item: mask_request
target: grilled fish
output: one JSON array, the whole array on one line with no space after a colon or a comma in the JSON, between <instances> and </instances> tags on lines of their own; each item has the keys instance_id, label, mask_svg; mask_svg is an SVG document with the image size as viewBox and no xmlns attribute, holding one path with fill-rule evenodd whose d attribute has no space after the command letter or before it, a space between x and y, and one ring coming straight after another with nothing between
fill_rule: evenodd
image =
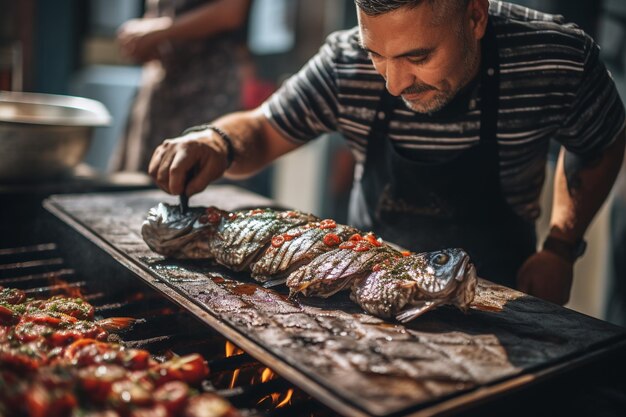
<instances>
[{"instance_id":1,"label":"grilled fish","mask_svg":"<svg viewBox=\"0 0 626 417\"><path fill-rule=\"evenodd\" d=\"M265 248L275 236L279 236L298 226L319 220L316 216L296 211L278 211L270 209L257 209L253 210L234 212L222 217L221 221L217 224L216 233L208 244L217 262L227 266L236 271L240 271L247 268L261 250ZM216 212L221 213L217 208Z\"/></svg>"},{"instance_id":2,"label":"grilled fish","mask_svg":"<svg viewBox=\"0 0 626 417\"><path fill-rule=\"evenodd\" d=\"M165 256L180 259L199 259L214 258L210 245L212 238L216 231L214 225L208 222L207 208L201 207L190 208L185 214L181 214L180 206L160 203L155 207L150 209L141 229L142 236L147 245L155 252ZM227 215L228 213L220 212Z\"/></svg>"},{"instance_id":3,"label":"grilled fish","mask_svg":"<svg viewBox=\"0 0 626 417\"><path fill-rule=\"evenodd\" d=\"M307 264L317 257L336 248L340 244L351 236L357 234L358 230L349 226L337 225L333 220L322 220L324 221L311 223L292 229L281 235L277 235L272 239L271 244L251 267L252 277L258 281L274 284L285 282L288 275L300 266Z\"/></svg>"},{"instance_id":4,"label":"grilled fish","mask_svg":"<svg viewBox=\"0 0 626 417\"><path fill-rule=\"evenodd\" d=\"M286 282L289 288L291 297L298 293L308 296L328 297L344 289L349 289L353 281L361 278L371 272L373 266L403 255L385 244L376 245L364 239L344 242L336 249L319 256L308 264L301 267L290 275Z\"/></svg>"},{"instance_id":5,"label":"grilled fish","mask_svg":"<svg viewBox=\"0 0 626 417\"><path fill-rule=\"evenodd\" d=\"M150 210L141 230L144 240L152 250L165 256L180 259L212 259L236 271L240 271L246 269L261 249L265 248L274 236L285 232L292 228L318 220L315 216L295 211L278 211L270 209L243 210L228 212L212 207L192 207L183 215L178 206L161 203Z\"/></svg>"},{"instance_id":6,"label":"grilled fish","mask_svg":"<svg viewBox=\"0 0 626 417\"><path fill-rule=\"evenodd\" d=\"M373 272L363 279L355 282L352 288L351 298L367 312L380 317L394 317L401 322L407 322L426 312L443 304L452 304L465 311L474 298L477 281L476 271L466 252L461 249L448 249L439 251L409 255L405 257L392 259L374 266Z\"/></svg>"},{"instance_id":7,"label":"grilled fish","mask_svg":"<svg viewBox=\"0 0 626 417\"><path fill-rule=\"evenodd\" d=\"M205 208L199 207L191 208L183 216L178 206L161 203L150 211L142 226L142 234L149 247L156 252L166 256L182 259L212 259L236 271L249 270L256 280L271 285L286 283L290 290L290 298L298 295L328 297L340 291L351 289L351 298L367 312L382 317L394 317L401 321L408 321L442 304L450 304L465 310L473 299L477 283L476 272L466 253L459 248L419 254L408 254L398 251L371 233L364 234L351 227L337 224L331 219L322 220L312 215L296 211L281 211L269 209L242 210L229 212L213 207Z\"/></svg>"}]
</instances>

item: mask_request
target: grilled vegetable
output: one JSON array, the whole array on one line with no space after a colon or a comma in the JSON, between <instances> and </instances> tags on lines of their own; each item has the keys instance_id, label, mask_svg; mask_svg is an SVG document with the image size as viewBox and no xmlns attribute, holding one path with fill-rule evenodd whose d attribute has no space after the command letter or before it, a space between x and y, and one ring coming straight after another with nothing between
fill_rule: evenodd
<instances>
[{"instance_id":1,"label":"grilled vegetable","mask_svg":"<svg viewBox=\"0 0 626 417\"><path fill-rule=\"evenodd\" d=\"M124 330L136 320L129 318L111 318L95 321L93 317L93 306L79 298L54 297L44 300L28 299L20 290L0 289L2 307L0 311L3 323L0 327L0 416L27 416L32 417L76 415L98 417L141 416L155 416L172 417L190 415L223 417L239 415L229 403L215 395L197 394L194 388L210 373L206 363L200 355L194 354L174 358L162 363L152 358L148 351L127 348L119 344L104 342L110 331Z\"/></svg>"}]
</instances>

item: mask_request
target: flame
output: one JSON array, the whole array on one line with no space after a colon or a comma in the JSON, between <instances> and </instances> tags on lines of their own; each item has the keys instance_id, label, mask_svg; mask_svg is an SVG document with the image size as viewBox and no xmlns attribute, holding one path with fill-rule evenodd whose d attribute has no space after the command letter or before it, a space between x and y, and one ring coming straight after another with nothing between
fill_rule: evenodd
<instances>
[{"instance_id":1,"label":"flame","mask_svg":"<svg viewBox=\"0 0 626 417\"><path fill-rule=\"evenodd\" d=\"M243 350L227 340L225 346L225 357L229 357L241 354L245 353L244 352Z\"/></svg>"},{"instance_id":2,"label":"flame","mask_svg":"<svg viewBox=\"0 0 626 417\"><path fill-rule=\"evenodd\" d=\"M85 298L81 292L79 287L71 286L68 282L61 279L55 274L49 280L52 286L64 293L65 296L75 298Z\"/></svg>"},{"instance_id":3,"label":"flame","mask_svg":"<svg viewBox=\"0 0 626 417\"><path fill-rule=\"evenodd\" d=\"M294 392L295 391L291 388L286 392L285 397L281 402L276 405L276 409L281 408L291 403L291 399Z\"/></svg>"},{"instance_id":4,"label":"flame","mask_svg":"<svg viewBox=\"0 0 626 417\"><path fill-rule=\"evenodd\" d=\"M229 357L237 355L244 353L243 350L227 340L225 346L225 357ZM238 377L240 373L240 369L235 369L233 373L229 387L230 389L234 388Z\"/></svg>"},{"instance_id":5,"label":"flame","mask_svg":"<svg viewBox=\"0 0 626 417\"><path fill-rule=\"evenodd\" d=\"M268 381L273 378L274 374L271 369L266 367L262 372L261 377L261 383L264 383Z\"/></svg>"}]
</instances>

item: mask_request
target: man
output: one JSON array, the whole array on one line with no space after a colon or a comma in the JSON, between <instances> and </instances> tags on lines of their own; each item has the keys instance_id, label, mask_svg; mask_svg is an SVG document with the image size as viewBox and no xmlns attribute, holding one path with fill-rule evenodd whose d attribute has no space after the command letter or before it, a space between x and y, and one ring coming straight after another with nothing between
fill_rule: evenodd
<instances>
[{"instance_id":1,"label":"man","mask_svg":"<svg viewBox=\"0 0 626 417\"><path fill-rule=\"evenodd\" d=\"M568 302L573 276L573 264L584 248L583 234L614 183L624 152L624 110L609 74L598 58L598 48L586 34L556 17L507 3L483 0L356 0L359 28L331 35L318 54L257 111L227 115L214 122L213 127L164 142L155 152L148 170L160 187L171 194L195 194L224 173L232 177L248 174L325 132L337 130L344 134L357 159L349 222L417 252L445 247L464 247L476 263L479 275L560 304ZM556 170L555 194L550 236L537 253L534 227L550 138L564 145ZM185 185L186 174L195 167L197 174Z\"/></svg>"}]
</instances>

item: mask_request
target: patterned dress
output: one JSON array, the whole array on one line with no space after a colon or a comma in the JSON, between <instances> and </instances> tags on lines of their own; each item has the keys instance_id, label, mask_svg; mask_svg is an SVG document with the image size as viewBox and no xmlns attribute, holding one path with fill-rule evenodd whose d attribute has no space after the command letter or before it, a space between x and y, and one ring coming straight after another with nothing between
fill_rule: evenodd
<instances>
[{"instance_id":1,"label":"patterned dress","mask_svg":"<svg viewBox=\"0 0 626 417\"><path fill-rule=\"evenodd\" d=\"M160 51L161 60L148 62L144 67L141 86L132 109L124 138L120 142L118 150L112 163L112 170L146 171L154 149L165 139L179 136L183 130L191 126L209 122L222 115L241 109L241 92L242 68L246 58L244 28L237 31L220 34L207 39L170 43ZM174 18L196 7L201 6L214 0L147 0L147 14L157 17L168 16Z\"/></svg>"}]
</instances>

